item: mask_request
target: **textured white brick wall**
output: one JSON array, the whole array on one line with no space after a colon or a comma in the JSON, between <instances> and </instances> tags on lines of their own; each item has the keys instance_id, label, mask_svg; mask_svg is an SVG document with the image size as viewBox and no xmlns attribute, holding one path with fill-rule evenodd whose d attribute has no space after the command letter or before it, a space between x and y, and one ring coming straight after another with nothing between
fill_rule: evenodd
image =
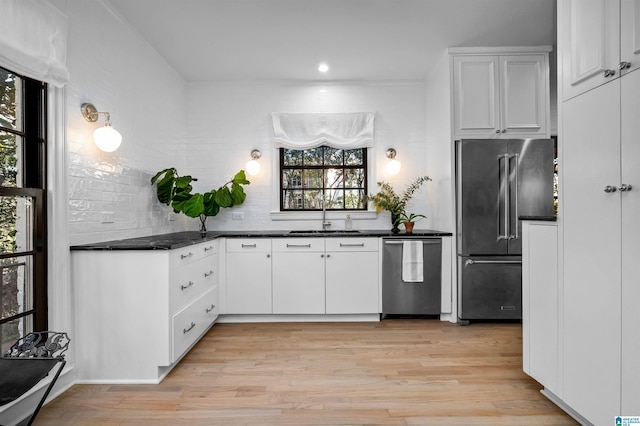
<instances>
[{"instance_id":1,"label":"textured white brick wall","mask_svg":"<svg viewBox=\"0 0 640 426\"><path fill-rule=\"evenodd\" d=\"M173 222L168 221L169 208L158 204L149 181L151 176L161 169L173 166L180 168L184 159L184 140L186 120L186 90L184 82L145 41L111 10L107 2L76 0L52 0L54 4L69 17L68 65L72 80L67 87L67 145L69 154L69 215L71 244L78 244L147 235L187 229L191 224L179 217ZM80 104L91 101L100 111L109 111L113 125L123 136L122 146L115 153L105 153L98 150L91 139L93 130L104 123L104 116L100 116L98 123L86 123L80 113ZM113 216L113 223L103 223L103 213Z\"/></svg>"},{"instance_id":2,"label":"textured white brick wall","mask_svg":"<svg viewBox=\"0 0 640 426\"><path fill-rule=\"evenodd\" d=\"M200 179L196 186L201 192L219 186L247 163L252 149L259 149L262 153L260 174L249 179L253 182L246 189L247 199L243 205L224 210L216 217L208 219L209 229L243 229L250 230L319 228L320 220L272 221L270 211L278 209L277 181L278 167L277 150L272 146L271 112L353 112L376 111L375 133L376 145L373 149L369 188L377 192L376 180L388 180L401 191L412 178L429 173L426 166L426 88L423 82L363 84L349 83L324 85L318 84L220 84L203 82L188 84L187 111L186 165L181 174L190 174ZM386 158L385 153L389 147L394 147L403 166L400 175L389 177L385 171ZM354 220L354 229L389 229L389 217L384 215L376 220ZM412 210L429 216L430 208L426 201L431 182L411 201ZM243 220L232 220L231 211L243 212ZM429 220L418 221L419 228L429 228ZM334 220L334 228L341 229L344 223Z\"/></svg>"}]
</instances>

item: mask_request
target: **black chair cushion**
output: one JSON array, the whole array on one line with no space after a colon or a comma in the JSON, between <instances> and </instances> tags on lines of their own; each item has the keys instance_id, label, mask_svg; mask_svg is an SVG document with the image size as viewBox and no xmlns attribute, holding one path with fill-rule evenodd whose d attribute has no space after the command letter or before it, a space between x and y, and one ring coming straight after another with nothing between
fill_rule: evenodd
<instances>
[{"instance_id":1,"label":"black chair cushion","mask_svg":"<svg viewBox=\"0 0 640 426\"><path fill-rule=\"evenodd\" d=\"M59 358L8 358L0 357L0 406L13 401L21 396L28 391L47 375L56 364L61 361Z\"/></svg>"}]
</instances>

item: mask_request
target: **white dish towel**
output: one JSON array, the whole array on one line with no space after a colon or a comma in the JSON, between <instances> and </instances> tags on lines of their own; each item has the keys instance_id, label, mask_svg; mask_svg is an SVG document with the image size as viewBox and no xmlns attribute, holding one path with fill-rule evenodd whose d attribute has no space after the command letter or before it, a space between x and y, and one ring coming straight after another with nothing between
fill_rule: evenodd
<instances>
[{"instance_id":1,"label":"white dish towel","mask_svg":"<svg viewBox=\"0 0 640 426\"><path fill-rule=\"evenodd\" d=\"M402 265L402 280L405 282L423 282L423 245L422 241L411 241L407 240L403 242Z\"/></svg>"}]
</instances>

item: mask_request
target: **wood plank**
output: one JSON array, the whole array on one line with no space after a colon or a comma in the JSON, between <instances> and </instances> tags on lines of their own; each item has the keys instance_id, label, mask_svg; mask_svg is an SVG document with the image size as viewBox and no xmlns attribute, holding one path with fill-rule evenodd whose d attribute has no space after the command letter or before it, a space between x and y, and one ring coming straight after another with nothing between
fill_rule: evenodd
<instances>
[{"instance_id":1,"label":"wood plank","mask_svg":"<svg viewBox=\"0 0 640 426\"><path fill-rule=\"evenodd\" d=\"M541 386L522 372L522 340L520 324L473 324L468 327L432 320L399 319L370 323L300 323L216 324L160 385L76 385L46 406L38 416L36 425L131 425L136 424L173 425L181 423L191 425L342 425L365 424L403 425L576 425L575 421L540 394Z\"/></svg>"}]
</instances>

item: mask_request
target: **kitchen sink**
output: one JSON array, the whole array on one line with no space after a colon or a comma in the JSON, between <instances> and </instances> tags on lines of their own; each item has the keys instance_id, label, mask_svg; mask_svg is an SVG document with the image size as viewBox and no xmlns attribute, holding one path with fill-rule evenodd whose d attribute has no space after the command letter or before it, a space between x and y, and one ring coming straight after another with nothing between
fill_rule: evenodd
<instances>
[{"instance_id":1,"label":"kitchen sink","mask_svg":"<svg viewBox=\"0 0 640 426\"><path fill-rule=\"evenodd\" d=\"M347 234L360 233L360 231L358 230L293 230L288 232L291 234Z\"/></svg>"}]
</instances>

